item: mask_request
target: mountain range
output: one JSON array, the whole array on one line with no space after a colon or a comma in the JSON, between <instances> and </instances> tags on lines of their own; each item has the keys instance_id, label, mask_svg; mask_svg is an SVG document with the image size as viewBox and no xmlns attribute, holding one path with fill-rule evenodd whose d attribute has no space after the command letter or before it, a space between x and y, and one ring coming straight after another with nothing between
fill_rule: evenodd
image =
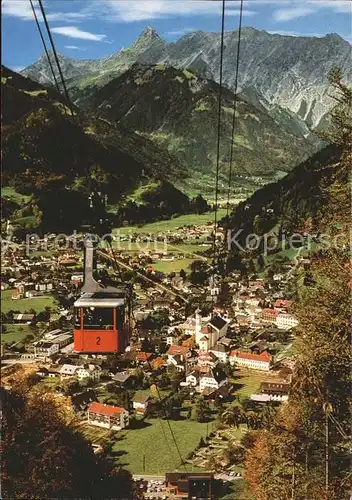
<instances>
[{"instance_id":1,"label":"mountain range","mask_svg":"<svg viewBox=\"0 0 352 500\"><path fill-rule=\"evenodd\" d=\"M310 128L315 128L333 105L333 100L329 97L328 72L335 67L339 67L347 82L352 82L351 55L351 45L337 34L330 34L323 37L298 37L275 34L245 26L242 31L240 63L239 68L239 88L242 92L249 88L259 94L261 102L266 107L279 106L291 111ZM166 43L152 28L147 27L132 46L99 60L75 60L60 55L62 67L73 97L79 102L81 95L104 86L136 63L149 65L164 64L177 68L193 70L208 79L219 82L220 62L220 34L200 31L191 32L172 43ZM234 89L238 31L225 32L224 51L223 82L230 89ZM44 84L53 84L46 58L42 56L37 62L22 71L22 74Z\"/></svg>"}]
</instances>

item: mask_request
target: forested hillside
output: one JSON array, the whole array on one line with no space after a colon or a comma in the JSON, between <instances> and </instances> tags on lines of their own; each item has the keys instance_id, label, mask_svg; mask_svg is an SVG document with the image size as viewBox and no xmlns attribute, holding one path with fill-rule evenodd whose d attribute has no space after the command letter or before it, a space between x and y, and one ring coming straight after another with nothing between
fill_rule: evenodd
<instances>
[{"instance_id":1,"label":"forested hillside","mask_svg":"<svg viewBox=\"0 0 352 500\"><path fill-rule=\"evenodd\" d=\"M117 126L78 113L74 107L74 116L61 97L53 91L44 88L28 79L2 68L3 110L3 143L2 174L3 186L11 186L17 193L31 197L25 204L17 207L15 219L24 219L30 226L48 230L67 230L77 228L87 219L89 184L88 178L92 178L99 189L108 196L109 203L116 205L123 204L126 197L132 195L142 185L158 185L155 202L151 194L149 200L151 217L170 216L175 213L183 213L189 210L189 201L185 195L172 186L168 179L184 174L184 169L178 161L150 141ZM160 208L161 201L166 201Z\"/></svg>"},{"instance_id":2,"label":"forested hillside","mask_svg":"<svg viewBox=\"0 0 352 500\"><path fill-rule=\"evenodd\" d=\"M213 191L215 170L217 159L217 142L219 95L219 84L201 77L192 71L177 69L160 64L154 66L136 65L89 97L82 106L114 123L118 123L132 131L137 131L169 151L188 167L189 182L201 186L204 190ZM291 169L301 160L305 159L317 149L318 142L305 137L304 131L297 127L294 131L283 118L274 120L263 106L255 107L248 99L239 97L237 101L234 137L233 162L234 176L263 176L266 181L271 180L277 171L285 172ZM232 138L234 95L231 91L225 88L222 93L220 157L220 175L225 187L227 181Z\"/></svg>"},{"instance_id":3,"label":"forested hillside","mask_svg":"<svg viewBox=\"0 0 352 500\"><path fill-rule=\"evenodd\" d=\"M280 181L270 184L255 192L252 197L238 205L229 218L228 227L235 232L243 230L239 238L243 243L249 234L254 233L260 236L272 232L279 235L283 232L291 234L297 231L303 233L330 232L335 226L347 222L349 215L349 198L348 187L351 156L351 125L349 113L349 89L342 82L338 71L333 78L332 83L342 96L342 101L334 110L331 115L332 124L329 131L322 133L322 137L331 144L297 167Z\"/></svg>"},{"instance_id":4,"label":"forested hillside","mask_svg":"<svg viewBox=\"0 0 352 500\"><path fill-rule=\"evenodd\" d=\"M299 323L295 330L296 363L289 400L277 411L264 430L256 431L248 443L245 464L245 476L256 500L308 500L312 499L335 500L347 500L350 496L351 479L350 468L350 401L351 375L350 364L351 354L350 337L351 333L350 318L351 309L350 298L351 285L350 270L349 237L351 203L349 189L349 177L351 161L352 129L350 110L352 91L341 82L341 74L337 71L332 76L332 81L337 91L338 103L332 114L333 127L324 135L333 145L324 152L325 158L317 156L306 171L303 165L291 174L291 181L297 180L297 174L313 173L319 191L313 191L314 202L308 204L309 190L301 192L297 190L294 200L299 217L306 221L311 231L320 231L328 233L327 245L310 254L310 265L296 270L295 283L298 300L294 311ZM281 210L279 223L287 222L292 213L283 202L283 195L278 206ZM291 230L301 227L301 219L298 225L293 224ZM266 189L262 194L272 193ZM310 184L313 177L307 177Z\"/></svg>"}]
</instances>

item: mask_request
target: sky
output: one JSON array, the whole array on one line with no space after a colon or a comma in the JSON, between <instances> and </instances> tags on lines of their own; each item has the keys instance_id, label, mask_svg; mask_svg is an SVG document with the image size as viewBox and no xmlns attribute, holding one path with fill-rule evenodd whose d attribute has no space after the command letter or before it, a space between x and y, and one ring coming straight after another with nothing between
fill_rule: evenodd
<instances>
[{"instance_id":1,"label":"sky","mask_svg":"<svg viewBox=\"0 0 352 500\"><path fill-rule=\"evenodd\" d=\"M221 0L43 0L50 27L58 53L77 59L95 59L110 55L130 46L146 26L152 26L165 41L172 42L189 32L196 30L219 32L221 28ZM243 24L274 33L280 33L295 36L323 36L329 33L336 33L352 43L352 2L348 0L244 0L244 13ZM2 64L18 71L35 62L43 53L43 47L34 20L29 0L2 0ZM226 30L238 29L240 0L226 0ZM32 1L43 27L37 0Z\"/></svg>"}]
</instances>

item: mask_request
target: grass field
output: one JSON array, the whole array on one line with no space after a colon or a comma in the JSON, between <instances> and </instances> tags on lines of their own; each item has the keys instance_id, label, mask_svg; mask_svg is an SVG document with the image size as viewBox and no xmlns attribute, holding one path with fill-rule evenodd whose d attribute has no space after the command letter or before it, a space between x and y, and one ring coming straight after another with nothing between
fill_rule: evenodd
<instances>
[{"instance_id":1,"label":"grass field","mask_svg":"<svg viewBox=\"0 0 352 500\"><path fill-rule=\"evenodd\" d=\"M6 186L8 187L2 187L1 190L1 196L4 197L8 198L19 205L21 205L24 203L28 203L29 199L30 200L31 196L26 195L18 193L13 187Z\"/></svg>"},{"instance_id":2,"label":"grass field","mask_svg":"<svg viewBox=\"0 0 352 500\"><path fill-rule=\"evenodd\" d=\"M175 254L192 254L202 252L209 248L210 244L186 243L173 245L175 244L166 243L161 241L143 242L119 241L114 241L111 246L118 251L137 253L144 251L155 252L167 252Z\"/></svg>"},{"instance_id":3,"label":"grass field","mask_svg":"<svg viewBox=\"0 0 352 500\"><path fill-rule=\"evenodd\" d=\"M237 390L236 391L236 395L241 399L249 398L251 394L258 392L261 382L264 381L267 376L266 372L253 371L251 370L242 368L235 371L235 375L231 380Z\"/></svg>"},{"instance_id":4,"label":"grass field","mask_svg":"<svg viewBox=\"0 0 352 500\"><path fill-rule=\"evenodd\" d=\"M265 262L266 266L271 264L276 260L279 258L283 258L286 257L290 260L293 260L296 256L298 252L298 249L294 248L289 248L287 249L279 252L275 254L270 255L265 258Z\"/></svg>"},{"instance_id":5,"label":"grass field","mask_svg":"<svg viewBox=\"0 0 352 500\"><path fill-rule=\"evenodd\" d=\"M191 259L176 259L173 261L159 261L153 264L153 267L158 271L166 273L177 272L181 271L181 269L187 271L192 263L195 259Z\"/></svg>"},{"instance_id":6,"label":"grass field","mask_svg":"<svg viewBox=\"0 0 352 500\"><path fill-rule=\"evenodd\" d=\"M147 421L145 427L138 429L128 430L119 434L119 438L113 448L121 465L125 466L134 474L162 474L169 471L184 470L180 465L180 460L168 426L166 421L158 419L152 419ZM207 424L188 420L183 411L183 420L169 421L177 444L183 459L198 445L200 438L206 436L207 428ZM192 465L186 464L187 471L192 473Z\"/></svg>"},{"instance_id":7,"label":"grass field","mask_svg":"<svg viewBox=\"0 0 352 500\"><path fill-rule=\"evenodd\" d=\"M1 335L1 342L9 344L13 342L20 342L28 335L32 333L30 328L29 325L22 325L6 324L6 332Z\"/></svg>"},{"instance_id":8,"label":"grass field","mask_svg":"<svg viewBox=\"0 0 352 500\"><path fill-rule=\"evenodd\" d=\"M171 230L173 230L186 225L193 225L197 226L206 224L209 222L213 222L214 218L214 212L209 212L204 214L200 215L193 214L185 215L168 220L151 223L140 227L138 226L128 226L119 228L115 228L113 231L114 233L119 232L119 234L129 234L137 232L140 233L152 233L165 232ZM226 209L222 209L218 211L218 220L219 220L226 215Z\"/></svg>"},{"instance_id":9,"label":"grass field","mask_svg":"<svg viewBox=\"0 0 352 500\"><path fill-rule=\"evenodd\" d=\"M5 313L11 310L18 311L21 313L34 309L37 312L43 311L47 307L55 308L56 304L52 296L41 296L37 298L27 298L15 300L14 301L11 297L14 290L7 290L1 292L1 311Z\"/></svg>"}]
</instances>

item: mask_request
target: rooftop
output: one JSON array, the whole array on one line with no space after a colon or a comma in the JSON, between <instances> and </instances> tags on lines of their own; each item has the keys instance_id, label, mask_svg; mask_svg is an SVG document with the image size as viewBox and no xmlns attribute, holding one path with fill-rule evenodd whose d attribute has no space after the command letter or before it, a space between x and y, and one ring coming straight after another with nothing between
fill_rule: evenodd
<instances>
[{"instance_id":1,"label":"rooftop","mask_svg":"<svg viewBox=\"0 0 352 500\"><path fill-rule=\"evenodd\" d=\"M247 352L236 351L232 351L230 355L232 357L237 357L243 359L253 360L254 361L271 362L272 358L272 356L266 351L260 354L255 354Z\"/></svg>"},{"instance_id":2,"label":"rooftop","mask_svg":"<svg viewBox=\"0 0 352 500\"><path fill-rule=\"evenodd\" d=\"M127 410L123 409L125 408L110 406L112 405L107 405L97 402L93 402L89 405L88 410L89 413L94 413L107 416L113 416L121 413Z\"/></svg>"}]
</instances>

